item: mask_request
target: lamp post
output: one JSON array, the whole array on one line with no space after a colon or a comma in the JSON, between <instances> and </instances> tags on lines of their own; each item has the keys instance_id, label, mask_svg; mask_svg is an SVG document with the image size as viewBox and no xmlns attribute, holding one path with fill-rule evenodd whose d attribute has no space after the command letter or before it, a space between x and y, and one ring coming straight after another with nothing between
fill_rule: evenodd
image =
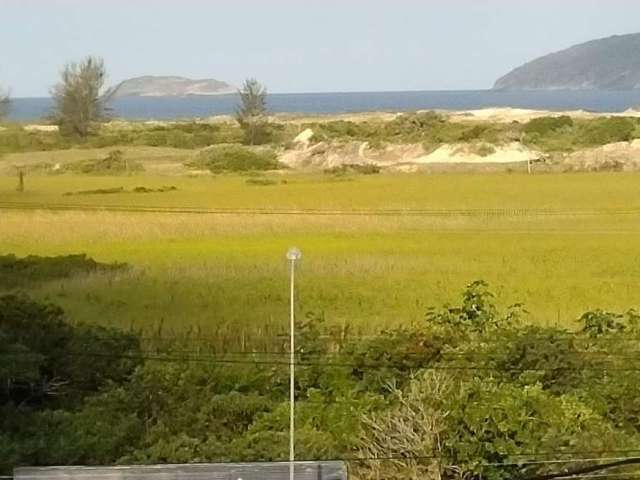
<instances>
[{"instance_id":1,"label":"lamp post","mask_svg":"<svg viewBox=\"0 0 640 480\"><path fill-rule=\"evenodd\" d=\"M302 257L301 251L295 247L291 247L285 256L290 263L290 423L289 466L289 479L294 480L295 460L295 312L294 308L295 292L295 262Z\"/></svg>"}]
</instances>

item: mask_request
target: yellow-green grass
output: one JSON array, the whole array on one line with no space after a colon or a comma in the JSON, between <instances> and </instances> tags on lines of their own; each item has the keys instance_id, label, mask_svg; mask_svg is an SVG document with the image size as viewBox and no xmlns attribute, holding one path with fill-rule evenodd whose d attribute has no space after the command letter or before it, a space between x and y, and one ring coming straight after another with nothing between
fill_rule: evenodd
<instances>
[{"instance_id":1,"label":"yellow-green grass","mask_svg":"<svg viewBox=\"0 0 640 480\"><path fill-rule=\"evenodd\" d=\"M323 312L328 321L368 333L386 326L421 322L427 307L455 301L464 285L476 279L488 280L504 305L523 300L533 323L572 325L580 313L593 308L621 310L640 305L640 216L632 210L640 207L640 174L521 175L383 175L334 181L322 175L286 176L287 184L253 187L237 176L193 179L142 176L118 178L74 176L28 177L26 193L15 192L14 178L0 177L0 203L21 201L40 205L76 202L80 204L255 208L385 209L395 208L428 209L537 209L528 213L433 216L196 214L93 211L0 210L0 253L53 255L84 252L101 261L126 261L135 267L131 271L113 276L96 275L46 283L31 293L63 305L74 320L153 330L159 327L175 332L192 328L227 339L249 338L253 342L286 330L288 284L285 251L291 245L298 245L305 254L299 269L299 310ZM158 186L166 184L177 185L176 192L145 194L118 194L63 197L65 191L121 186ZM553 215L542 214L544 208L553 209Z\"/></svg>"},{"instance_id":2,"label":"yellow-green grass","mask_svg":"<svg viewBox=\"0 0 640 480\"><path fill-rule=\"evenodd\" d=\"M540 175L481 173L460 174L392 174L351 177L335 177L321 174L311 175L271 174L270 177L287 182L266 186L247 185L247 176L221 176L200 178L141 175L124 177L60 175L40 176L26 176L26 192L16 192L17 179L13 176L0 176L0 202L11 201L42 203L70 203L105 205L139 205L185 207L355 209L488 209L500 208L515 209L593 209L640 208L640 173L554 174ZM72 199L61 197L64 192L122 186L128 188L139 186L157 187L168 184L177 186L179 190L168 194L83 196Z\"/></svg>"}]
</instances>

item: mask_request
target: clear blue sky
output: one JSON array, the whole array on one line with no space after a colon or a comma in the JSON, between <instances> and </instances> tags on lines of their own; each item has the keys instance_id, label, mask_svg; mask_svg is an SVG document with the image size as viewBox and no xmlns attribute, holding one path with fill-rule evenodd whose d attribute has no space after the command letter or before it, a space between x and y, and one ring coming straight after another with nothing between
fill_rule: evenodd
<instances>
[{"instance_id":1,"label":"clear blue sky","mask_svg":"<svg viewBox=\"0 0 640 480\"><path fill-rule=\"evenodd\" d=\"M247 76L258 77L273 92L362 91L489 88L498 76L534 57L594 38L640 31L640 2L631 0L80 0L0 0L0 85L11 88L14 96L46 96L64 63L92 54L105 57L111 82L146 74L169 74L225 80L237 86Z\"/></svg>"}]
</instances>

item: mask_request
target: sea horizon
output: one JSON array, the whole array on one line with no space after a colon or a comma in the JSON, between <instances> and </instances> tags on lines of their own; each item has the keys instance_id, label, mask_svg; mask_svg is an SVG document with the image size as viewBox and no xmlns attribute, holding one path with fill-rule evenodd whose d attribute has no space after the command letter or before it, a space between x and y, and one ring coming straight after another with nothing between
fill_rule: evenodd
<instances>
[{"instance_id":1,"label":"sea horizon","mask_svg":"<svg viewBox=\"0 0 640 480\"><path fill-rule=\"evenodd\" d=\"M618 113L640 106L640 90L622 91L594 90L486 90L424 90L341 92L273 93L268 97L268 109L273 113L310 114L330 114L376 112L403 112L419 110L473 110L485 108L518 108L555 111L567 111L582 110L599 113ZM114 117L129 120L185 120L233 114L237 100L237 93L225 93L216 95L161 96L120 97L109 102ZM45 120L51 108L52 97L14 97L9 119L18 122Z\"/></svg>"}]
</instances>

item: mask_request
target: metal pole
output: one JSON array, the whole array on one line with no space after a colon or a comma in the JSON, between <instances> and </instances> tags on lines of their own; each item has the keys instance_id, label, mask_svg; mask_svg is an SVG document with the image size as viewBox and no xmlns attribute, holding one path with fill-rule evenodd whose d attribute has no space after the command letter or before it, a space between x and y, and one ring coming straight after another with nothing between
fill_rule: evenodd
<instances>
[{"instance_id":1,"label":"metal pole","mask_svg":"<svg viewBox=\"0 0 640 480\"><path fill-rule=\"evenodd\" d=\"M290 462L289 469L289 479L294 480L295 460L295 372L295 327L294 304L295 261L295 259L291 259L290 262L290 435L289 458Z\"/></svg>"}]
</instances>

